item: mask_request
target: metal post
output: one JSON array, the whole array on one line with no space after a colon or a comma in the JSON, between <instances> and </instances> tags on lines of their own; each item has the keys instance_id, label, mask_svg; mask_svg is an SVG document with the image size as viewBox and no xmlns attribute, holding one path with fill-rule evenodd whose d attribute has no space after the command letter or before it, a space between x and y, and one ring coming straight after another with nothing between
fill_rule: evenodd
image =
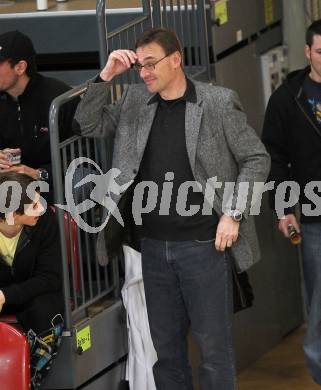
<instances>
[{"instance_id":1,"label":"metal post","mask_svg":"<svg viewBox=\"0 0 321 390\"><path fill-rule=\"evenodd\" d=\"M108 42L107 38L106 15L106 7L105 0L97 0L96 5L96 14L98 30L99 47L99 51L100 63L101 68L106 64L108 56Z\"/></svg>"},{"instance_id":2,"label":"metal post","mask_svg":"<svg viewBox=\"0 0 321 390\"><path fill-rule=\"evenodd\" d=\"M208 35L207 24L206 13L205 0L197 0L197 11L198 17L199 35L200 43L201 57L201 61L202 65L206 67L206 71L207 79L211 81L211 75L209 59L209 48ZM197 50L197 48L194 49Z\"/></svg>"},{"instance_id":3,"label":"metal post","mask_svg":"<svg viewBox=\"0 0 321 390\"><path fill-rule=\"evenodd\" d=\"M65 204L63 183L61 175L61 164L59 152L59 124L58 119L60 107L66 102L86 91L87 86L80 86L78 88L68 91L54 99L51 105L49 115L49 124L51 144L51 153L52 169L54 192L54 200L56 204ZM67 249L65 244L66 236L66 232L64 218L64 210L57 208L56 213L57 213L60 233L62 257L64 291L65 309L65 324L67 329L70 329L72 325L70 301L71 303L70 290Z\"/></svg>"},{"instance_id":4,"label":"metal post","mask_svg":"<svg viewBox=\"0 0 321 390\"><path fill-rule=\"evenodd\" d=\"M151 0L152 2L152 26L157 28L158 27L162 27L162 14L160 0Z\"/></svg>"}]
</instances>

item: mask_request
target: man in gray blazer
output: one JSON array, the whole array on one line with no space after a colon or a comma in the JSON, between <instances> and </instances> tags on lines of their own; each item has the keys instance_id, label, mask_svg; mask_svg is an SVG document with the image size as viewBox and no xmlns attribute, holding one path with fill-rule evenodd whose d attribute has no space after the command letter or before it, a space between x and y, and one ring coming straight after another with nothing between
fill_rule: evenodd
<instances>
[{"instance_id":1,"label":"man in gray blazer","mask_svg":"<svg viewBox=\"0 0 321 390\"><path fill-rule=\"evenodd\" d=\"M202 390L235 390L235 369L231 338L232 288L231 267L233 262L239 271L249 268L260 257L253 219L249 214L255 198L253 188L256 182L265 182L269 169L269 156L253 129L249 127L237 96L233 91L188 79L184 72L181 46L175 34L167 29L153 29L144 33L136 44L136 50L116 50L110 54L106 65L95 82L89 82L87 90L77 110L76 117L82 135L93 137L114 137L112 166L120 171L117 182L121 188L126 188L126 183L134 182L128 189L114 197L115 203L124 213L125 229L121 228L111 215L104 232L99 236L98 244L105 241L107 249L105 261L116 253L121 243L126 242L141 250L144 283L151 334L158 358L153 370L158 390L189 390L193 388L186 346L187 333L190 326L200 349L201 358L200 381ZM118 101L110 106L107 102L111 79L129 70L133 65L145 84L129 86Z\"/></svg>"}]
</instances>

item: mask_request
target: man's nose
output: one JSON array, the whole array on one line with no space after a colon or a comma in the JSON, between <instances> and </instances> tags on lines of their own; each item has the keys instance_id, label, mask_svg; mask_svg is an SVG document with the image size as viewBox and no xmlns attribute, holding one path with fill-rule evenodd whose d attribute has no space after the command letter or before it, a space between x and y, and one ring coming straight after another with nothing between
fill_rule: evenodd
<instances>
[{"instance_id":1,"label":"man's nose","mask_svg":"<svg viewBox=\"0 0 321 390\"><path fill-rule=\"evenodd\" d=\"M142 78L144 78L145 75L150 73L149 71L144 68L146 67L142 67L139 72L139 76Z\"/></svg>"}]
</instances>

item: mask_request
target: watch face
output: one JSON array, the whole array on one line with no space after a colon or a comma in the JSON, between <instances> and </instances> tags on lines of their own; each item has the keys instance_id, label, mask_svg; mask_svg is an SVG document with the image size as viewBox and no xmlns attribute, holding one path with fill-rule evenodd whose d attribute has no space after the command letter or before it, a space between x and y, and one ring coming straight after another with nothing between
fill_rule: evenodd
<instances>
[{"instance_id":1,"label":"watch face","mask_svg":"<svg viewBox=\"0 0 321 390\"><path fill-rule=\"evenodd\" d=\"M233 213L233 214L232 218L236 221L238 222L242 220L242 216L243 216L241 212L236 210Z\"/></svg>"},{"instance_id":2,"label":"watch face","mask_svg":"<svg viewBox=\"0 0 321 390\"><path fill-rule=\"evenodd\" d=\"M42 180L47 180L49 176L47 171L44 169L39 169L39 178Z\"/></svg>"}]
</instances>

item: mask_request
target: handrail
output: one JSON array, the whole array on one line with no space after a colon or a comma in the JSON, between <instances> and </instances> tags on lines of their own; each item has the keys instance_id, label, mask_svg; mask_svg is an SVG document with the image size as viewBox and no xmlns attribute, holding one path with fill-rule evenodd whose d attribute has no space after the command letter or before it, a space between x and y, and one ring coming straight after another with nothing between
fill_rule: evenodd
<instances>
[{"instance_id":1,"label":"handrail","mask_svg":"<svg viewBox=\"0 0 321 390\"><path fill-rule=\"evenodd\" d=\"M100 66L103 67L106 63L108 56L108 50L109 52L108 43L108 39L113 37L135 25L145 20L149 17L151 17L151 11L150 7L149 0L142 0L142 4L143 14L139 17L132 21L127 23L120 28L113 31L108 34L107 28L106 17L106 0L96 0L96 16L98 29L99 49Z\"/></svg>"},{"instance_id":2,"label":"handrail","mask_svg":"<svg viewBox=\"0 0 321 390\"><path fill-rule=\"evenodd\" d=\"M211 81L211 74L209 54L209 48L208 35L206 15L206 8L205 1L203 0L197 0L198 25L198 26L200 33L200 37L202 41L202 44L200 44L201 55L202 63L205 65L206 69L207 79Z\"/></svg>"}]
</instances>

